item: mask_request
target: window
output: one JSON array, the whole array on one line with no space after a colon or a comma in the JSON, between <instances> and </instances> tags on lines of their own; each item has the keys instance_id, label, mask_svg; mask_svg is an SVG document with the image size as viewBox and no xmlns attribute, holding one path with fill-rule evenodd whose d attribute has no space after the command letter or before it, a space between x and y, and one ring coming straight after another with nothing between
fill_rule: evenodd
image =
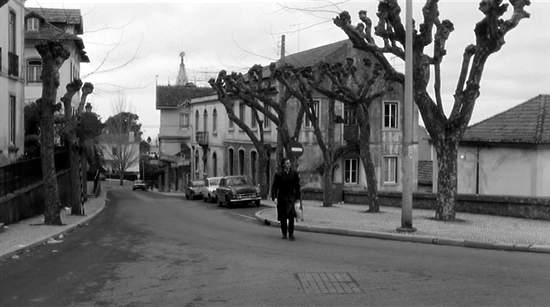
<instances>
[{"instance_id":1,"label":"window","mask_svg":"<svg viewBox=\"0 0 550 307\"><path fill-rule=\"evenodd\" d=\"M180 113L180 128L188 128L189 126L189 114L187 113Z\"/></svg>"},{"instance_id":2,"label":"window","mask_svg":"<svg viewBox=\"0 0 550 307\"><path fill-rule=\"evenodd\" d=\"M208 117L208 113L206 109L205 108L203 115L203 131L205 131L206 133L207 129Z\"/></svg>"},{"instance_id":3,"label":"window","mask_svg":"<svg viewBox=\"0 0 550 307\"><path fill-rule=\"evenodd\" d=\"M314 114L318 121L319 121L319 102L318 100L314 100L313 102ZM306 117L305 123L305 127L312 127L312 122L307 114L307 113L303 115Z\"/></svg>"},{"instance_id":4,"label":"window","mask_svg":"<svg viewBox=\"0 0 550 307\"><path fill-rule=\"evenodd\" d=\"M240 118L243 122L245 119L245 105L244 103L240 103L239 106L239 120Z\"/></svg>"},{"instance_id":5,"label":"window","mask_svg":"<svg viewBox=\"0 0 550 307\"><path fill-rule=\"evenodd\" d=\"M269 128L270 124L270 122L269 118L266 114L268 114L270 112L270 108L269 106L265 106L266 113L265 115L264 113L264 119L263 124L265 129Z\"/></svg>"},{"instance_id":6,"label":"window","mask_svg":"<svg viewBox=\"0 0 550 307\"><path fill-rule=\"evenodd\" d=\"M212 130L214 133L217 132L217 110L215 109L213 110L212 121Z\"/></svg>"},{"instance_id":7,"label":"window","mask_svg":"<svg viewBox=\"0 0 550 307\"><path fill-rule=\"evenodd\" d=\"M257 112L252 110L251 108L251 128L253 129L257 127L257 120L256 118Z\"/></svg>"},{"instance_id":8,"label":"window","mask_svg":"<svg viewBox=\"0 0 550 307\"><path fill-rule=\"evenodd\" d=\"M31 17L27 19L26 22L27 31L38 31L40 26L40 21L38 18L34 17Z\"/></svg>"},{"instance_id":9,"label":"window","mask_svg":"<svg viewBox=\"0 0 550 307\"><path fill-rule=\"evenodd\" d=\"M229 116L229 111L228 114L228 119L229 125L229 129L233 129L234 127L234 123ZM234 103L231 107L231 111L235 112L233 111L235 110L234 108Z\"/></svg>"},{"instance_id":10,"label":"window","mask_svg":"<svg viewBox=\"0 0 550 307\"><path fill-rule=\"evenodd\" d=\"M41 77L42 67L41 60L29 60L27 64L27 82L41 82Z\"/></svg>"},{"instance_id":11,"label":"window","mask_svg":"<svg viewBox=\"0 0 550 307\"><path fill-rule=\"evenodd\" d=\"M383 182L386 183L397 183L397 157L384 157Z\"/></svg>"},{"instance_id":12,"label":"window","mask_svg":"<svg viewBox=\"0 0 550 307\"><path fill-rule=\"evenodd\" d=\"M213 177L217 177L217 154L214 152L212 155L212 163L213 173Z\"/></svg>"},{"instance_id":13,"label":"window","mask_svg":"<svg viewBox=\"0 0 550 307\"><path fill-rule=\"evenodd\" d=\"M200 111L196 110L195 115L195 131L199 131L199 112Z\"/></svg>"},{"instance_id":14,"label":"window","mask_svg":"<svg viewBox=\"0 0 550 307\"><path fill-rule=\"evenodd\" d=\"M345 178L344 179L346 184L357 184L358 182L358 160L356 159L346 159L345 161L344 174Z\"/></svg>"},{"instance_id":15,"label":"window","mask_svg":"<svg viewBox=\"0 0 550 307\"><path fill-rule=\"evenodd\" d=\"M351 108L345 108L344 111L344 125L355 125L357 124L357 120L355 112L355 110Z\"/></svg>"},{"instance_id":16,"label":"window","mask_svg":"<svg viewBox=\"0 0 550 307\"><path fill-rule=\"evenodd\" d=\"M228 152L228 161L229 175L234 175L234 156L233 158L234 153L233 149L229 149Z\"/></svg>"},{"instance_id":17,"label":"window","mask_svg":"<svg viewBox=\"0 0 550 307\"><path fill-rule=\"evenodd\" d=\"M9 139L11 144L15 145L16 143L16 97L11 95L9 97Z\"/></svg>"},{"instance_id":18,"label":"window","mask_svg":"<svg viewBox=\"0 0 550 307\"><path fill-rule=\"evenodd\" d=\"M8 24L9 22L8 29L8 51L14 54L16 53L16 16L15 12L11 11L9 13L9 17Z\"/></svg>"},{"instance_id":19,"label":"window","mask_svg":"<svg viewBox=\"0 0 550 307\"><path fill-rule=\"evenodd\" d=\"M383 109L384 115L383 113L384 128L398 128L398 106L397 102L384 102L384 111Z\"/></svg>"},{"instance_id":20,"label":"window","mask_svg":"<svg viewBox=\"0 0 550 307\"><path fill-rule=\"evenodd\" d=\"M239 150L239 173L240 175L244 175L244 171L245 155L244 150Z\"/></svg>"}]
</instances>

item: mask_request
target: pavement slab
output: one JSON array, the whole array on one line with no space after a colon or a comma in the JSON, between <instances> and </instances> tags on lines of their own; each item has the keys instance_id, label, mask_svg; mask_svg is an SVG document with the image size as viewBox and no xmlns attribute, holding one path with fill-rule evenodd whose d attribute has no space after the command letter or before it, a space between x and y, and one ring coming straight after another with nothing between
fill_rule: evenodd
<instances>
[{"instance_id":1,"label":"pavement slab","mask_svg":"<svg viewBox=\"0 0 550 307\"><path fill-rule=\"evenodd\" d=\"M413 209L413 225L418 231L410 233L397 232L401 222L401 209L393 207L381 207L379 213L371 213L367 212L368 207L363 205L347 204L336 204L331 207L323 207L320 201L303 201L304 213L304 221L296 221L296 229L299 230L368 237L432 244L459 246L478 248L519 251L550 253L550 221L465 213L457 212L455 221L445 222L435 220L433 210ZM260 211L256 214L257 219L278 226L275 205L270 201L263 201L264 205L271 207Z\"/></svg>"}]
</instances>

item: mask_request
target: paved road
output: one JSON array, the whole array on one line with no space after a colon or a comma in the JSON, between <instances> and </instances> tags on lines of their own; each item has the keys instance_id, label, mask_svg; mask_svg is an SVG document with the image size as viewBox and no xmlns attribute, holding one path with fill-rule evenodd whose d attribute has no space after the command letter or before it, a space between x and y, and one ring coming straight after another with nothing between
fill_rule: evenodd
<instances>
[{"instance_id":1,"label":"paved road","mask_svg":"<svg viewBox=\"0 0 550 307\"><path fill-rule=\"evenodd\" d=\"M225 209L198 201L189 201L148 192L114 191L109 194L107 208L87 226L78 229L66 236L62 243L44 245L32 250L18 259L7 259L0 263L0 306L351 306L547 306L550 301L550 259L549 255L469 249L310 233L297 233L297 242L281 240L277 228L262 226L251 218L252 208Z\"/></svg>"}]
</instances>

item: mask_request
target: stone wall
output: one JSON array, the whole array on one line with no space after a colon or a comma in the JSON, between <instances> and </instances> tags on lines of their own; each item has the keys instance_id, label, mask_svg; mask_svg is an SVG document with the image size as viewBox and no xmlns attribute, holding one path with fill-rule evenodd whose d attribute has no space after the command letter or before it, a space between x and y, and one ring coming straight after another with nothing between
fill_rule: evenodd
<instances>
[{"instance_id":1,"label":"stone wall","mask_svg":"<svg viewBox=\"0 0 550 307\"><path fill-rule=\"evenodd\" d=\"M459 194L457 200L456 212L461 212L514 217L534 219L550 220L550 198L542 198L528 197L485 195ZM436 197L434 193L414 193L413 209L434 209ZM381 206L401 207L401 193L395 192L379 192L378 197ZM366 195L366 191L351 191L343 190L344 202L350 204L361 204L365 203ZM302 193L303 199L314 200L322 200L322 190L315 188L303 188Z\"/></svg>"},{"instance_id":2,"label":"stone wall","mask_svg":"<svg viewBox=\"0 0 550 307\"><path fill-rule=\"evenodd\" d=\"M21 220L41 214L44 212L44 200L42 186L42 182L40 182L21 189L0 198L0 223L8 224L15 223ZM70 195L70 177L69 170L59 171L57 175L58 185L60 200L62 205L68 204Z\"/></svg>"}]
</instances>

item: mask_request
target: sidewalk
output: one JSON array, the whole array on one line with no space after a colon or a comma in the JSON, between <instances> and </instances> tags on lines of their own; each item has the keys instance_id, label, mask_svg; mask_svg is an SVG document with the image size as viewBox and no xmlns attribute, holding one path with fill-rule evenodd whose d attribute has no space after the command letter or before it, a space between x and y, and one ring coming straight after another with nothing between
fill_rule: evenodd
<instances>
[{"instance_id":1,"label":"sidewalk","mask_svg":"<svg viewBox=\"0 0 550 307\"><path fill-rule=\"evenodd\" d=\"M550 221L524 219L507 217L461 213L456 214L457 220L452 222L443 222L434 220L434 210L413 209L413 226L418 230L413 233L400 233L395 230L401 225L401 208L389 207L380 207L380 213L366 213L368 206L358 205L340 204L329 207L322 207L322 203L318 201L303 201L304 211L304 220L296 223L296 230L356 236L434 244L491 249L550 253ZM262 204L272 207L256 212L256 219L278 227L279 223L276 219L276 208L271 200L263 200Z\"/></svg>"},{"instance_id":2,"label":"sidewalk","mask_svg":"<svg viewBox=\"0 0 550 307\"><path fill-rule=\"evenodd\" d=\"M87 222L103 210L105 205L107 191L113 188L103 185L101 195L96 198L90 197L84 206L86 216L74 216L64 210L61 211L61 218L64 225L58 226L43 225L44 218L42 214L16 223L5 226L0 232L0 259L9 257L18 258L17 254L40 244L57 243L63 238L64 234Z\"/></svg>"}]
</instances>

